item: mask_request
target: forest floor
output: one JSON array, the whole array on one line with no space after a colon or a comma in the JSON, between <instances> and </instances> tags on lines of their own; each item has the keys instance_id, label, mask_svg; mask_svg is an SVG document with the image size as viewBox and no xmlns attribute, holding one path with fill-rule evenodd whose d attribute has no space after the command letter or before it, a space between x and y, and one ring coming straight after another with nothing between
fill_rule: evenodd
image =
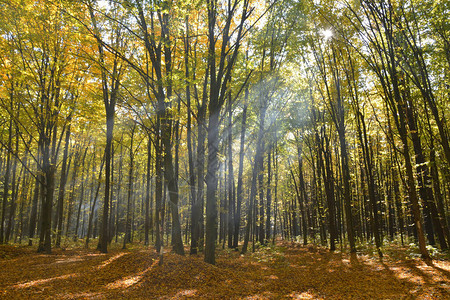
<instances>
[{"instance_id":1,"label":"forest floor","mask_svg":"<svg viewBox=\"0 0 450 300\"><path fill-rule=\"evenodd\" d=\"M170 253L164 255L163 264L159 266L159 258L152 248L136 247L126 250L113 249L107 254L101 254L95 250L73 249L57 249L50 255L38 254L28 247L0 246L0 298L5 299L181 299L189 298L212 299L450 299L450 262L445 259L438 259L428 262L409 256L407 248L392 247L382 260L370 254L351 255L339 252L331 253L325 248L301 245L288 242L280 242L276 246L259 248L256 252L242 255L232 250L219 250L215 266L204 263L202 255L180 256Z\"/></svg>"}]
</instances>

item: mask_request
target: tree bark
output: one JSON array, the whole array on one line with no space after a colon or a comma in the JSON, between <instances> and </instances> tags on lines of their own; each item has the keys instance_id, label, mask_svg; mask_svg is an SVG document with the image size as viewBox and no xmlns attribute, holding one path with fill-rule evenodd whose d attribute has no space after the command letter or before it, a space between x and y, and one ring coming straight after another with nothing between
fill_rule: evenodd
<instances>
[{"instance_id":1,"label":"tree bark","mask_svg":"<svg viewBox=\"0 0 450 300\"><path fill-rule=\"evenodd\" d=\"M67 165L68 153L70 145L70 136L71 130L69 125L66 131L65 142L65 146L63 156L62 167L61 171L59 191L58 195L55 221L56 227L56 242L55 246L60 248L61 240L61 236L63 220L63 211L64 199L65 187L67 179Z\"/></svg>"}]
</instances>

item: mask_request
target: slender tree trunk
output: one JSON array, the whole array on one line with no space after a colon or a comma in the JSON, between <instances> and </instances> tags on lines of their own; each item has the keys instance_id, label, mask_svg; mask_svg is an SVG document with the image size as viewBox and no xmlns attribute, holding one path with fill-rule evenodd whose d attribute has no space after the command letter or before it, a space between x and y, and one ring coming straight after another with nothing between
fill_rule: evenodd
<instances>
[{"instance_id":1,"label":"slender tree trunk","mask_svg":"<svg viewBox=\"0 0 450 300\"><path fill-rule=\"evenodd\" d=\"M129 170L128 182L127 195L127 206L126 217L125 230L125 234L123 242L123 249L126 249L126 244L131 242L132 238L131 237L132 224L131 223L132 198L133 192L133 185L134 177L133 179L134 163L134 156L133 147L134 137L136 125L134 123L132 126L130 139L131 139L130 145L129 156L130 163Z\"/></svg>"},{"instance_id":2,"label":"slender tree trunk","mask_svg":"<svg viewBox=\"0 0 450 300\"><path fill-rule=\"evenodd\" d=\"M68 153L70 145L70 136L71 130L69 125L66 131L65 142L65 146L63 156L62 166L60 180L60 184L59 189L55 219L56 229L56 242L55 246L60 248L61 240L61 236L63 220L63 211L64 199L65 187L67 179L67 163Z\"/></svg>"},{"instance_id":3,"label":"slender tree trunk","mask_svg":"<svg viewBox=\"0 0 450 300\"><path fill-rule=\"evenodd\" d=\"M181 227L178 209L179 196L178 193L178 186L174 170L174 165L172 159L171 148L170 143L170 135L166 136L163 136L162 140L164 147L165 151L164 162L164 177L167 182L167 186L169 191L169 202L172 219L173 233L172 239L173 247L174 252L181 255L184 255L184 248L182 240L181 231ZM170 133L170 130L167 130L167 133Z\"/></svg>"},{"instance_id":4,"label":"slender tree trunk","mask_svg":"<svg viewBox=\"0 0 450 300\"><path fill-rule=\"evenodd\" d=\"M75 232L73 238L75 242L78 238L79 226L80 222L81 210L83 203L85 191L85 183L87 179L85 179L90 177L89 176L89 167L90 169L89 162L87 168L88 170L86 178L85 178L85 161L88 148L87 146L86 148L83 156L82 165L81 181L81 186L80 197L77 212L76 223L75 228Z\"/></svg>"},{"instance_id":5,"label":"slender tree trunk","mask_svg":"<svg viewBox=\"0 0 450 300\"><path fill-rule=\"evenodd\" d=\"M110 206L108 230L108 244L110 245L114 237L116 229L115 225L116 221L115 219L116 215L117 205L117 198L115 192L114 185L118 184L115 182L114 173L115 165L114 161L115 153L115 148L114 143L112 143L111 148L111 176L110 183L111 181L110 194Z\"/></svg>"},{"instance_id":6,"label":"slender tree trunk","mask_svg":"<svg viewBox=\"0 0 450 300\"><path fill-rule=\"evenodd\" d=\"M35 180L35 184L34 188L32 201L31 206L31 211L29 221L29 233L28 235L29 239L28 246L32 246L34 236L36 227L37 212L39 199L40 189L40 183L39 181L41 176L37 175ZM40 156L39 153L39 148L38 150L37 158L39 162L39 158Z\"/></svg>"},{"instance_id":7,"label":"slender tree trunk","mask_svg":"<svg viewBox=\"0 0 450 300\"><path fill-rule=\"evenodd\" d=\"M264 153L261 153L260 159L258 163L259 163L258 185L259 193L259 210L258 231L258 240L261 244L265 245L264 237L265 239L264 224L265 226L264 219L264 213L265 215L264 207L265 209L264 200L264 166ZM262 140L262 148L264 152L265 145L264 140Z\"/></svg>"},{"instance_id":8,"label":"slender tree trunk","mask_svg":"<svg viewBox=\"0 0 450 300\"><path fill-rule=\"evenodd\" d=\"M51 233L52 211L53 200L55 180L55 176L56 166L50 162L50 156L50 149L49 138L42 138L43 142L42 161L43 161L42 170L44 174L43 179L41 193L42 197L41 224L41 228L40 239L38 248L38 252L42 252L51 253Z\"/></svg>"},{"instance_id":9,"label":"slender tree trunk","mask_svg":"<svg viewBox=\"0 0 450 300\"><path fill-rule=\"evenodd\" d=\"M19 244L21 244L23 239L25 235L26 227L24 219L25 209L25 208L27 204L27 199L30 199L32 194L31 189L31 176L27 176L27 174L24 174L22 185L24 189L21 194L21 201L19 211L19 219L20 225L16 237L16 239L18 234L19 238ZM26 162L26 165L28 165L28 162Z\"/></svg>"},{"instance_id":10,"label":"slender tree trunk","mask_svg":"<svg viewBox=\"0 0 450 300\"><path fill-rule=\"evenodd\" d=\"M163 244L162 227L162 222L163 216L162 211L163 189L163 181L162 158L161 139L159 134L160 130L160 119L158 116L157 118L155 131L157 132L155 139L155 172L156 176L155 183L155 210L156 208L154 227L155 225L156 237L155 246L157 252L162 254L161 249Z\"/></svg>"},{"instance_id":11,"label":"slender tree trunk","mask_svg":"<svg viewBox=\"0 0 450 300\"><path fill-rule=\"evenodd\" d=\"M328 145L328 139L326 136L321 139L317 136L316 138L318 141L320 149L319 158L319 162L323 179L325 186L325 191L327 200L330 240L330 251L334 251L336 248L335 243L338 237L338 233L336 227L336 208L334 191L333 176L330 165L331 163L330 153ZM323 144L324 143L323 139L325 139L326 149Z\"/></svg>"},{"instance_id":12,"label":"slender tree trunk","mask_svg":"<svg viewBox=\"0 0 450 300\"><path fill-rule=\"evenodd\" d=\"M148 134L147 153L147 163L146 182L146 186L145 207L145 219L144 228L145 232L144 233L144 245L148 245L149 243L149 230L151 225L150 222L150 206L151 196L150 192L151 178L150 174L151 170L151 142L150 134Z\"/></svg>"},{"instance_id":13,"label":"slender tree trunk","mask_svg":"<svg viewBox=\"0 0 450 300\"><path fill-rule=\"evenodd\" d=\"M215 250L217 238L218 223L217 216L218 212L217 205L217 189L218 179L217 175L218 167L219 130L219 114L220 110L214 102L210 104L209 110L210 114L209 116L208 137L208 162L206 180L207 187L206 196L206 216L205 239L205 262L212 264L215 264Z\"/></svg>"},{"instance_id":14,"label":"slender tree trunk","mask_svg":"<svg viewBox=\"0 0 450 300\"><path fill-rule=\"evenodd\" d=\"M198 250L203 248L203 240L204 240L202 232L203 224L203 219L204 187L205 180L204 171L205 145L205 134L206 136L205 127L205 120L206 110L204 106L200 106L197 116L198 127L197 132L197 137L198 141L197 146L197 161L196 165L197 177L197 191L196 198L193 199L192 214L191 222L192 230L191 243L190 254L196 254Z\"/></svg>"},{"instance_id":15,"label":"slender tree trunk","mask_svg":"<svg viewBox=\"0 0 450 300\"><path fill-rule=\"evenodd\" d=\"M228 223L227 225L228 231L228 248L233 248L233 232L234 228L235 208L234 180L233 161L232 144L233 140L232 135L232 111L231 94L229 94L228 103L228 145L227 143L228 151L228 192L227 190L228 196L228 215L227 219Z\"/></svg>"},{"instance_id":16,"label":"slender tree trunk","mask_svg":"<svg viewBox=\"0 0 450 300\"><path fill-rule=\"evenodd\" d=\"M295 178L295 176L291 168L290 170L292 180L294 184L296 195L296 197L300 207L302 231L304 245L308 244L307 243L307 226L306 219L303 202L302 196ZM298 233L293 234L296 236L297 234Z\"/></svg>"},{"instance_id":17,"label":"slender tree trunk","mask_svg":"<svg viewBox=\"0 0 450 300\"><path fill-rule=\"evenodd\" d=\"M271 222L271 218L272 210L271 212L272 202L272 192L271 188L272 170L272 162L271 164L272 151L271 147L269 147L267 155L267 191L266 197L267 201L266 210L267 208L266 217L266 227L265 231L266 235L266 239L269 243L271 241L272 233Z\"/></svg>"},{"instance_id":18,"label":"slender tree trunk","mask_svg":"<svg viewBox=\"0 0 450 300\"><path fill-rule=\"evenodd\" d=\"M80 158L81 152L80 154L80 149L77 149L74 159L74 167L72 177L72 182L70 187L70 191L67 203L67 216L65 232L65 236L68 237L71 232L70 227L71 229L72 216L74 208L74 202L76 186L77 186L78 173Z\"/></svg>"},{"instance_id":19,"label":"slender tree trunk","mask_svg":"<svg viewBox=\"0 0 450 300\"><path fill-rule=\"evenodd\" d=\"M114 108L114 104L108 104L109 107L106 107L107 113L106 111L107 118L106 122L107 126L106 135L105 160L105 190L103 206L103 212L102 216L101 229L99 239L98 249L103 253L107 253L108 237L108 225L110 198L110 189L111 167L111 154L113 134L114 122L114 116L115 112Z\"/></svg>"},{"instance_id":20,"label":"slender tree trunk","mask_svg":"<svg viewBox=\"0 0 450 300\"><path fill-rule=\"evenodd\" d=\"M293 172L292 175L294 181L297 193L301 212L302 220L303 243L305 246L308 242L307 239L308 233L307 214L308 216L307 205L308 201L307 199L307 195L305 187L303 172L303 162L301 145L297 144L298 168L299 166L299 183L297 189L297 183L295 182L295 178Z\"/></svg>"},{"instance_id":21,"label":"slender tree trunk","mask_svg":"<svg viewBox=\"0 0 450 300\"><path fill-rule=\"evenodd\" d=\"M87 234L86 235L85 248L89 249L89 243L92 230L94 217L96 210L95 210L99 192L100 190L101 181L104 163L105 162L104 158L106 158L103 156L101 164L98 178L98 182L97 186L90 211L88 222Z\"/></svg>"},{"instance_id":22,"label":"slender tree trunk","mask_svg":"<svg viewBox=\"0 0 450 300\"><path fill-rule=\"evenodd\" d=\"M272 243L275 244L275 239L277 235L277 215L279 215L278 210L279 212L278 205L278 154L277 139L277 135L275 131L274 154L274 183L274 227L272 238Z\"/></svg>"},{"instance_id":23,"label":"slender tree trunk","mask_svg":"<svg viewBox=\"0 0 450 300\"><path fill-rule=\"evenodd\" d=\"M244 102L245 100L242 116L242 123L240 139L239 162L238 180L237 189L236 215L234 222L234 234L233 247L236 248L238 247L240 227L241 211L241 207L243 196L243 171L244 153L245 139L246 127L247 111L248 107L247 103L248 99L248 89L246 86L245 91L245 96Z\"/></svg>"},{"instance_id":24,"label":"slender tree trunk","mask_svg":"<svg viewBox=\"0 0 450 300\"><path fill-rule=\"evenodd\" d=\"M6 244L11 238L11 233L12 235L14 225L16 208L17 206L18 186L17 182L20 182L20 177L18 181L16 177L17 171L17 158L15 158L12 165L12 171L11 194L10 212L9 216L8 225L6 229L5 238ZM15 148L15 152L17 156L19 152L19 141L18 134L19 136L19 131L17 126L15 126L16 130ZM26 158L23 160L26 161ZM24 161L24 165L26 164Z\"/></svg>"},{"instance_id":25,"label":"slender tree trunk","mask_svg":"<svg viewBox=\"0 0 450 300\"><path fill-rule=\"evenodd\" d=\"M12 116L9 123L8 138L7 154L5 176L3 186L3 194L2 211L0 227L0 243L4 243L7 242L5 236L5 223L8 200L9 192L9 185L11 169L11 162L12 140L12 133L13 127Z\"/></svg>"},{"instance_id":26,"label":"slender tree trunk","mask_svg":"<svg viewBox=\"0 0 450 300\"><path fill-rule=\"evenodd\" d=\"M115 242L118 243L119 228L120 222L120 217L122 212L121 205L121 198L122 200L121 193L122 189L123 171L123 132L122 135L120 144L120 148L119 167L118 182L117 187L115 192L117 197L117 207L115 221Z\"/></svg>"},{"instance_id":27,"label":"slender tree trunk","mask_svg":"<svg viewBox=\"0 0 450 300\"><path fill-rule=\"evenodd\" d=\"M199 221L200 218L199 213L200 208L199 201L196 190L196 180L193 151L192 138L191 114L192 116L191 107L191 101L189 57L189 52L190 48L189 41L189 20L187 15L185 20L186 32L186 36L184 40L184 50L186 86L187 117L187 123L186 127L187 133L187 145L188 155L190 195L191 205L191 219L190 230L191 235L190 254L196 254L198 249L199 234L200 230ZM199 131L203 124L199 123ZM202 117L199 110L198 118ZM200 141L200 135L198 137Z\"/></svg>"}]
</instances>

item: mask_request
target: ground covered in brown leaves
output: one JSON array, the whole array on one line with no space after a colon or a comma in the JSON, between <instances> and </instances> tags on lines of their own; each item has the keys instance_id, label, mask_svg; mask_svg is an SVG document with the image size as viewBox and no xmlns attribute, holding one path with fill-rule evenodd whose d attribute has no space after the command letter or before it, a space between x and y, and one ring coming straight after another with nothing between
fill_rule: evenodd
<instances>
[{"instance_id":1,"label":"ground covered in brown leaves","mask_svg":"<svg viewBox=\"0 0 450 300\"><path fill-rule=\"evenodd\" d=\"M203 262L201 256L188 256L183 257L168 253L164 256L163 265L159 265L157 256L153 249L138 248L130 250L113 250L107 254L101 254L93 250L56 250L50 255L36 254L33 249L23 247L0 246L0 298L9 299L179 299L191 298L212 299L450 299L450 263L446 260L436 260L426 263L418 259L405 255L405 249L395 248L383 260L367 255L350 256L344 253L331 253L325 249L312 246L304 247L297 244L283 243L275 247L265 247L244 256L234 251L219 251L216 267Z\"/></svg>"}]
</instances>

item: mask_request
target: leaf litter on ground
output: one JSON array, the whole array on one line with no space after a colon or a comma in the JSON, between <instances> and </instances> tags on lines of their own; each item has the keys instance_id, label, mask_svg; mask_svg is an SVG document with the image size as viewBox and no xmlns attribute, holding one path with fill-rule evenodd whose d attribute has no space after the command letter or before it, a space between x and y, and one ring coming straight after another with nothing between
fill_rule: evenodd
<instances>
[{"instance_id":1,"label":"leaf litter on ground","mask_svg":"<svg viewBox=\"0 0 450 300\"><path fill-rule=\"evenodd\" d=\"M312 245L304 246L297 243L280 242L276 245L259 247L256 252L244 255L232 250L218 250L217 262L215 266L204 263L202 255L179 256L170 252L164 254L163 264L159 266L159 257L153 248L137 247L128 250L114 249L105 255L93 250L79 249L63 250L58 248L51 255L37 254L30 247L0 246L0 298L5 299L191 299L450 299L450 264L448 260L442 259L427 262L406 255L407 251L399 247L392 247L382 260L370 254L351 255L343 252L330 252L324 248Z\"/></svg>"}]
</instances>

